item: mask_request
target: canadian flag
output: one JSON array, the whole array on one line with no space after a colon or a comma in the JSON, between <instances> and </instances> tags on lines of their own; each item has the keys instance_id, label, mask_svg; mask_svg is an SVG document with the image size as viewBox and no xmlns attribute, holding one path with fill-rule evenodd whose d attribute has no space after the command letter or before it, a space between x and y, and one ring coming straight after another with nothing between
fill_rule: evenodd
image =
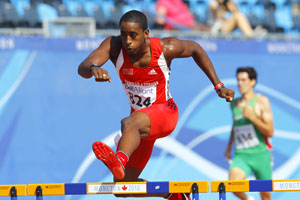
<instances>
[{"instance_id":1,"label":"canadian flag","mask_svg":"<svg viewBox=\"0 0 300 200\"><path fill-rule=\"evenodd\" d=\"M127 188L125 184L122 188L125 192L128 188L128 186Z\"/></svg>"}]
</instances>

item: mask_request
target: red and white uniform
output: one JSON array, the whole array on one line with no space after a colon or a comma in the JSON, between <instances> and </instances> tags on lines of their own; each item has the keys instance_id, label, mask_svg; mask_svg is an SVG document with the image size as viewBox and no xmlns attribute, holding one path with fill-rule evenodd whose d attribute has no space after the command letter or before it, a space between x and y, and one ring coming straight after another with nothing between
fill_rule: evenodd
<instances>
[{"instance_id":1,"label":"red and white uniform","mask_svg":"<svg viewBox=\"0 0 300 200\"><path fill-rule=\"evenodd\" d=\"M140 140L139 146L130 157L129 161L126 166L141 169L145 167L151 155L156 139L168 136L175 128L178 120L178 110L176 105L171 97L169 89L169 82L170 70L165 60L159 38L149 38L151 47L151 61L148 66L141 68L135 67L131 64L129 56L125 49L122 47L116 63L116 68L123 85L124 90L128 96L131 107L131 112L144 112L150 117L151 129L148 137Z\"/></svg>"},{"instance_id":2,"label":"red and white uniform","mask_svg":"<svg viewBox=\"0 0 300 200\"><path fill-rule=\"evenodd\" d=\"M127 95L128 95L129 101L133 110L137 110L141 108L147 107L155 104L164 103L170 99L171 97L169 89L169 82L170 70L167 64L162 51L161 43L159 38L150 38L151 52L151 61L149 65L145 67L141 68L136 67L132 65L130 61L129 56L125 49L122 47L116 63L116 68L123 85L123 87Z\"/></svg>"}]
</instances>

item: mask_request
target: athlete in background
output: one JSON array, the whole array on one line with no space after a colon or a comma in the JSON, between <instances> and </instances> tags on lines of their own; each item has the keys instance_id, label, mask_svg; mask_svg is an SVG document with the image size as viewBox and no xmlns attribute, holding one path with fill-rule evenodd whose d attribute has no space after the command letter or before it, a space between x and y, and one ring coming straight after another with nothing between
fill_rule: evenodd
<instances>
[{"instance_id":1,"label":"athlete in background","mask_svg":"<svg viewBox=\"0 0 300 200\"><path fill-rule=\"evenodd\" d=\"M272 179L272 175L271 156L269 150L272 148L268 141L268 138L272 137L274 132L273 123L273 117L270 104L268 98L260 94L254 92L254 88L257 78L257 74L254 68L250 67L242 67L237 69L237 77L239 90L242 96L236 99L231 103L231 107L233 115L233 125L228 145L225 154L226 160L231 160L231 153L233 141L235 144L235 154L230 165L229 178L231 180L241 180L245 179L253 172L257 180L268 180ZM262 192L260 193L262 200L271 200L271 192ZM242 200L250 200L245 193L236 192L235 195Z\"/></svg>"},{"instance_id":2,"label":"athlete in background","mask_svg":"<svg viewBox=\"0 0 300 200\"><path fill-rule=\"evenodd\" d=\"M116 154L105 144L98 141L93 144L93 150L97 158L105 163L114 176L115 181L137 181L140 175L147 163L151 155L155 140L167 136L173 131L176 126L178 118L178 110L176 105L171 96L169 89L170 63L175 58L179 58L192 57L199 67L203 70L214 86L219 97L224 98L229 102L233 101L234 91L225 88L223 83L219 79L209 58L199 44L193 41L184 40L180 40L174 37L170 37L161 39L157 38L149 38L149 31L146 16L141 12L133 10L126 13L120 19L120 36L109 36L84 60L79 64L78 73L85 78L90 78L94 75L96 82L102 82L111 81L108 71L100 67L110 59L115 66L131 105L131 114L127 117L121 120L121 127L122 135L118 145ZM134 195L115 195L121 197L132 196L137 197L156 196L163 197L175 200L188 199L188 195L184 194L136 194Z\"/></svg>"}]
</instances>

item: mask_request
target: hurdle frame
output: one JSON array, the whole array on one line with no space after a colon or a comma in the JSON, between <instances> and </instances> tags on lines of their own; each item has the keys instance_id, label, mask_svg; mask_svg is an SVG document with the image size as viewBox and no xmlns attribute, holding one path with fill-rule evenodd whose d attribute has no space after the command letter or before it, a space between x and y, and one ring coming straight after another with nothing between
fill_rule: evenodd
<instances>
[{"instance_id":1,"label":"hurdle frame","mask_svg":"<svg viewBox=\"0 0 300 200\"><path fill-rule=\"evenodd\" d=\"M300 179L282 179L280 180L242 180L210 181L210 192L209 189L209 181L161 181L153 182L149 181L139 182L108 182L86 183L49 183L21 185L0 185L0 196L10 196L12 200L17 200L17 196L36 196L36 200L43 200L43 196L54 195L83 195L106 194L138 194L161 193L188 193L192 194L192 200L199 200L199 193L218 192L219 194L219 200L226 200L226 192L273 192L296 191L300 191Z\"/></svg>"}]
</instances>

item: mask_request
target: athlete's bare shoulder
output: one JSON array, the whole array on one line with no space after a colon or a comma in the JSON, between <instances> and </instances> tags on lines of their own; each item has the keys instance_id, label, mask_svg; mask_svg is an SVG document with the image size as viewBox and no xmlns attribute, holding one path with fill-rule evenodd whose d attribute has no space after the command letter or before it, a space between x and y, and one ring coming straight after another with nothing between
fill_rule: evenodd
<instances>
[{"instance_id":1,"label":"athlete's bare shoulder","mask_svg":"<svg viewBox=\"0 0 300 200\"><path fill-rule=\"evenodd\" d=\"M161 40L161 44L164 51L173 51L177 49L175 48L179 46L182 45L182 41L179 39L175 37L165 37L167 38L162 38Z\"/></svg>"},{"instance_id":2,"label":"athlete's bare shoulder","mask_svg":"<svg viewBox=\"0 0 300 200\"><path fill-rule=\"evenodd\" d=\"M268 98L265 96L261 94L259 94L259 96L257 100L257 103L261 108L265 108L270 106L270 102Z\"/></svg>"},{"instance_id":3,"label":"athlete's bare shoulder","mask_svg":"<svg viewBox=\"0 0 300 200\"><path fill-rule=\"evenodd\" d=\"M255 111L260 117L264 122L268 122L273 126L272 124L273 120L273 116L270 102L268 98L267 97L260 94L260 95L257 100L255 104Z\"/></svg>"},{"instance_id":4,"label":"athlete's bare shoulder","mask_svg":"<svg viewBox=\"0 0 300 200\"><path fill-rule=\"evenodd\" d=\"M175 37L168 37L161 39L161 43L164 55L166 59L172 60L173 58L180 57L179 55L184 51L185 47L184 42L181 40Z\"/></svg>"}]
</instances>

